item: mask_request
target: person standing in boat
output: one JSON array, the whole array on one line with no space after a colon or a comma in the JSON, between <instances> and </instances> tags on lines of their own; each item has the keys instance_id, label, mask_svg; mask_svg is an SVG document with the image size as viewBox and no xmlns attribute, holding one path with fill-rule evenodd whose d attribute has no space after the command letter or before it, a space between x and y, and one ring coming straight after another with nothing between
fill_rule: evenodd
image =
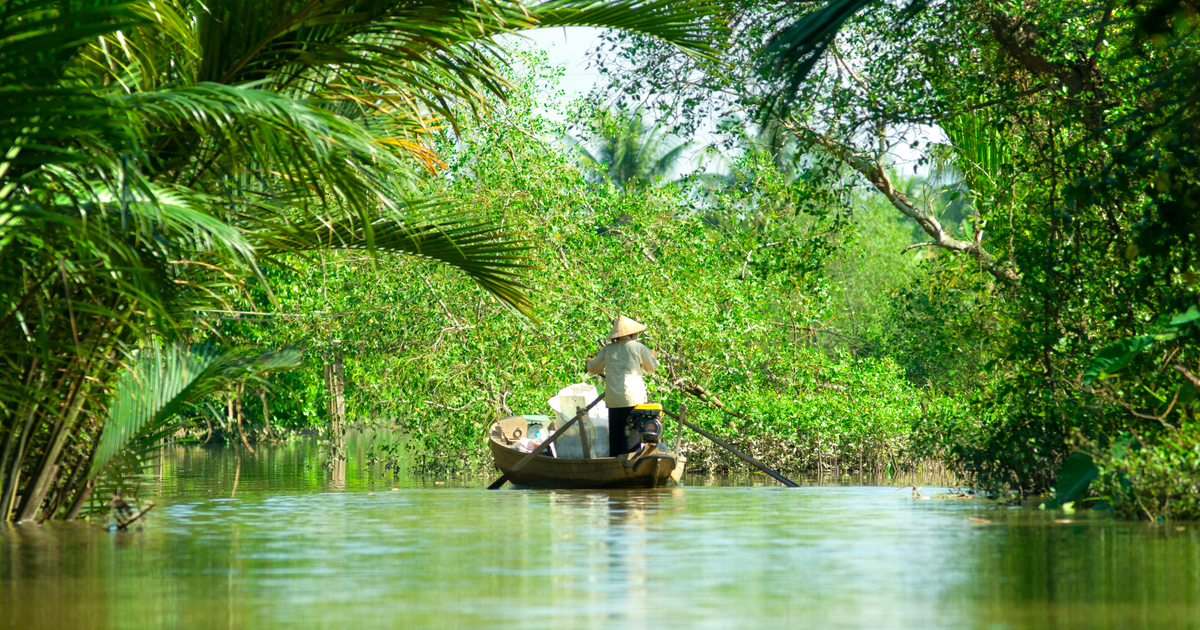
<instances>
[{"instance_id":1,"label":"person standing in boat","mask_svg":"<svg viewBox=\"0 0 1200 630\"><path fill-rule=\"evenodd\" d=\"M603 374L606 380L605 393L605 403L609 411L609 455L614 456L635 450L640 442L640 436L636 436L628 425L628 419L634 407L647 402L647 395L643 375L657 371L658 363L653 352L636 340L639 333L646 330L646 326L625 316L620 316L613 322L613 327L607 338L609 343L586 361L586 371L590 374Z\"/></svg>"}]
</instances>

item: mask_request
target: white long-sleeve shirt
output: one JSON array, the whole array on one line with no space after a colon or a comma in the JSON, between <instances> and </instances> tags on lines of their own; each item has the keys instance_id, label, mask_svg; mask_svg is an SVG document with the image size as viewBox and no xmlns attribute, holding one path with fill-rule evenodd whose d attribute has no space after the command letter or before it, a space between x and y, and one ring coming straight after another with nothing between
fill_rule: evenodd
<instances>
[{"instance_id":1,"label":"white long-sleeve shirt","mask_svg":"<svg viewBox=\"0 0 1200 630\"><path fill-rule=\"evenodd\" d=\"M610 408L632 407L647 402L647 393L642 376L646 373L653 373L657 370L658 364L653 352L639 342L631 340L617 340L598 351L594 358L587 360L586 371L592 374L605 374L605 405Z\"/></svg>"}]
</instances>

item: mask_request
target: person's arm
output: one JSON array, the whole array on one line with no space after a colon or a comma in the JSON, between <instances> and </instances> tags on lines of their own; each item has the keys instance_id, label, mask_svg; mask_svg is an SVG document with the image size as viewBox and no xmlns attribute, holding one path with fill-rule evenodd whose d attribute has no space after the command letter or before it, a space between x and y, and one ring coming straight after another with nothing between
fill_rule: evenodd
<instances>
[{"instance_id":1,"label":"person's arm","mask_svg":"<svg viewBox=\"0 0 1200 630\"><path fill-rule=\"evenodd\" d=\"M606 348L603 348L598 351L594 357L587 360L585 364L585 369L588 374L603 374L605 367L605 352Z\"/></svg>"},{"instance_id":2,"label":"person's arm","mask_svg":"<svg viewBox=\"0 0 1200 630\"><path fill-rule=\"evenodd\" d=\"M653 351L643 345L640 349L639 356L642 369L644 373L655 373L658 367L658 363Z\"/></svg>"}]
</instances>

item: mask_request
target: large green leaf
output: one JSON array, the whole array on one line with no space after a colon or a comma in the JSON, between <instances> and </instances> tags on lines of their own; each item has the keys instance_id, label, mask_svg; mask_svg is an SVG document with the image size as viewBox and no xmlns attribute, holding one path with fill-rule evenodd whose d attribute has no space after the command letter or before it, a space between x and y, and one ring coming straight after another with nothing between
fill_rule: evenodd
<instances>
[{"instance_id":1,"label":"large green leaf","mask_svg":"<svg viewBox=\"0 0 1200 630\"><path fill-rule=\"evenodd\" d=\"M1045 503L1043 507L1050 509L1057 508L1085 497L1090 483L1098 477L1100 471L1089 455L1077 452L1068 457L1060 470L1055 488L1056 492L1054 499Z\"/></svg>"},{"instance_id":2,"label":"large green leaf","mask_svg":"<svg viewBox=\"0 0 1200 630\"><path fill-rule=\"evenodd\" d=\"M1113 374L1128 365L1141 351L1159 341L1170 341L1176 339L1182 334L1182 330L1200 319L1200 310L1193 306L1186 311L1161 318L1152 333L1125 338L1111 344L1100 351L1082 375L1082 383L1086 385L1092 383L1103 374Z\"/></svg>"},{"instance_id":3,"label":"large green leaf","mask_svg":"<svg viewBox=\"0 0 1200 630\"><path fill-rule=\"evenodd\" d=\"M1099 352L1082 375L1082 383L1086 385L1092 383L1103 374L1113 374L1127 365L1143 350L1153 344L1155 338L1150 335L1141 335L1120 340L1106 347Z\"/></svg>"},{"instance_id":4,"label":"large green leaf","mask_svg":"<svg viewBox=\"0 0 1200 630\"><path fill-rule=\"evenodd\" d=\"M138 352L131 365L118 379L90 471L92 477L100 473L119 452L127 447L142 434L157 433L188 403L197 401L240 380L257 378L267 373L299 367L302 353L294 348L264 353L169 346L165 347L155 344Z\"/></svg>"},{"instance_id":5,"label":"large green leaf","mask_svg":"<svg viewBox=\"0 0 1200 630\"><path fill-rule=\"evenodd\" d=\"M1200 310L1198 310L1196 306L1191 306L1187 311L1173 315L1168 323L1169 327L1177 328L1193 322L1200 319Z\"/></svg>"}]
</instances>

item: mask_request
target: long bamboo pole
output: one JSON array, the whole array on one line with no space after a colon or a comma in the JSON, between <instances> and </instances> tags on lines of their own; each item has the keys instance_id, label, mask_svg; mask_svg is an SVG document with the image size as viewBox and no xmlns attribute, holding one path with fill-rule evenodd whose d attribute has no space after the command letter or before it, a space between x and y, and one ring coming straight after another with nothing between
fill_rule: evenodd
<instances>
[{"instance_id":1,"label":"long bamboo pole","mask_svg":"<svg viewBox=\"0 0 1200 630\"><path fill-rule=\"evenodd\" d=\"M719 445L744 461L754 466L788 487L799 487L799 485L736 448L686 420L683 414L676 414L664 409L663 412L680 423ZM681 406L681 412L685 407Z\"/></svg>"}]
</instances>

